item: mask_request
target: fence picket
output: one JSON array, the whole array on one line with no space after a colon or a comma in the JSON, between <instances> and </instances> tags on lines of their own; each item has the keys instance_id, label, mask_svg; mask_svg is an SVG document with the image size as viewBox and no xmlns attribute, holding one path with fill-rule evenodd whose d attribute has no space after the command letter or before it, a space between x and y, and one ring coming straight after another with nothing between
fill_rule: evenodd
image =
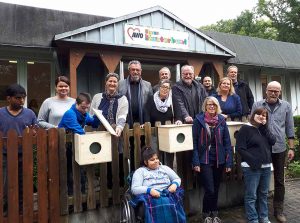
<instances>
[{"instance_id":1,"label":"fence picket","mask_svg":"<svg viewBox=\"0 0 300 223\"><path fill-rule=\"evenodd\" d=\"M32 223L33 221L33 136L32 131L28 132L27 128L23 132L22 150L23 162L22 161L23 169L23 219L23 223Z\"/></svg>"},{"instance_id":2,"label":"fence picket","mask_svg":"<svg viewBox=\"0 0 300 223\"><path fill-rule=\"evenodd\" d=\"M134 141L134 165L135 169L139 168L141 159L141 137L140 124L138 123L134 123L133 127Z\"/></svg>"},{"instance_id":3,"label":"fence picket","mask_svg":"<svg viewBox=\"0 0 300 223\"><path fill-rule=\"evenodd\" d=\"M96 200L94 179L95 177L95 172L94 165L88 165L86 168L87 176L88 186L87 203L87 209L90 210L95 209L96 207Z\"/></svg>"},{"instance_id":4,"label":"fence picket","mask_svg":"<svg viewBox=\"0 0 300 223\"><path fill-rule=\"evenodd\" d=\"M43 129L38 129L37 134L37 159L38 191L38 222L41 223L47 223L48 221L49 216L48 211L48 191L47 184L48 186L47 168L48 170L47 163L47 156L48 152L47 143L47 134L45 130Z\"/></svg>"},{"instance_id":5,"label":"fence picket","mask_svg":"<svg viewBox=\"0 0 300 223\"><path fill-rule=\"evenodd\" d=\"M8 190L7 194L8 202L8 222L12 222L17 223L19 222L19 185L18 178L19 180L18 166L19 162L18 157L18 138L17 134L15 130L9 130L7 136L8 136L7 141L7 168Z\"/></svg>"},{"instance_id":6,"label":"fence picket","mask_svg":"<svg viewBox=\"0 0 300 223\"><path fill-rule=\"evenodd\" d=\"M4 133L0 132L0 222L1 222L4 216L3 215L4 196L3 179L3 144L4 146L3 141L3 134Z\"/></svg>"},{"instance_id":7,"label":"fence picket","mask_svg":"<svg viewBox=\"0 0 300 223\"><path fill-rule=\"evenodd\" d=\"M113 203L114 205L119 204L120 204L120 192L119 187L120 189L119 171L119 161L118 142L118 137L114 136L112 136L112 166L111 164L112 170L112 193Z\"/></svg>"},{"instance_id":8,"label":"fence picket","mask_svg":"<svg viewBox=\"0 0 300 223\"><path fill-rule=\"evenodd\" d=\"M50 223L55 223L59 222L59 172L58 139L58 133L57 129L51 128L53 129L48 130L48 168L49 178L48 182L49 194L49 212L50 210L49 217Z\"/></svg>"},{"instance_id":9,"label":"fence picket","mask_svg":"<svg viewBox=\"0 0 300 223\"><path fill-rule=\"evenodd\" d=\"M81 188L81 179L80 168L81 168L75 160L75 148L73 143L72 142L72 164L73 182L73 198L74 212L77 213L82 211L82 205ZM74 138L73 136L73 141L74 142Z\"/></svg>"}]
</instances>

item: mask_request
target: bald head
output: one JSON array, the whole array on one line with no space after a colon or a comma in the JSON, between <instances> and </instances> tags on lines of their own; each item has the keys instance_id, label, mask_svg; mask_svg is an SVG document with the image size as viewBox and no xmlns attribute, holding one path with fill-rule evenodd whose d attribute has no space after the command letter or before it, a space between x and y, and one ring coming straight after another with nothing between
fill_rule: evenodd
<instances>
[{"instance_id":1,"label":"bald head","mask_svg":"<svg viewBox=\"0 0 300 223\"><path fill-rule=\"evenodd\" d=\"M273 104L277 102L281 93L281 85L280 83L276 81L271 81L273 82L269 82L266 89L266 99L268 103Z\"/></svg>"},{"instance_id":2,"label":"bald head","mask_svg":"<svg viewBox=\"0 0 300 223\"><path fill-rule=\"evenodd\" d=\"M273 87L271 88L275 87L280 89L281 91L281 84L279 82L275 81L272 81L268 83L267 88L267 89Z\"/></svg>"}]
</instances>

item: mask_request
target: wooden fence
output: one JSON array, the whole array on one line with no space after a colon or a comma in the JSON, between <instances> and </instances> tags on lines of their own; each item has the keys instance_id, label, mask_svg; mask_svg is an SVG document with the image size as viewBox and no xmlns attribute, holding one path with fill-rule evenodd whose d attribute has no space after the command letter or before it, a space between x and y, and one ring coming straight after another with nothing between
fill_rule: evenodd
<instances>
[{"instance_id":1,"label":"wooden fence","mask_svg":"<svg viewBox=\"0 0 300 223\"><path fill-rule=\"evenodd\" d=\"M26 222L59 222L60 216L65 216L74 213L120 204L120 198L127 188L125 177L129 175L129 168L127 161L130 157L130 138L133 137L134 147L134 158L131 162L135 169L140 166L141 156L141 135L145 144L150 146L153 135L157 136L157 128L151 127L150 123L146 123L141 130L139 123L135 123L132 130L126 125L123 131L123 136L119 139L112 135L112 162L108 165L107 163L79 166L75 161L73 156L72 168L73 172L73 195L68 196L67 177L67 168L66 143L73 142L73 136L65 133L64 129L51 129L47 131L40 128L35 136L29 131L25 130L22 137L18 137L15 131L9 131L5 139L0 132L0 222L7 222L11 223ZM198 184L196 178L193 173L191 165L192 151L183 152L177 153L175 162L178 175L182 178L182 183L186 191L193 188ZM7 208L3 199L4 190L3 185L3 162L7 156L7 187L8 189ZM241 171L236 164L233 170L229 175L224 175L226 180L232 180L241 179ZM81 193L81 184L80 180L81 168L85 169L87 180L87 190ZM173 155L160 153L160 157L166 157L165 163L173 168ZM20 183L18 179L19 174L23 175L22 186L22 195L23 199L20 199L19 192ZM119 156L118 147L118 143L122 143L123 155ZM22 162L22 173L18 173L18 165ZM2 153L4 148L7 148L7 155ZM22 149L22 155L18 154L18 149ZM120 175L120 169L124 173ZM158 122L156 126L161 125ZM123 159L121 163L119 159Z\"/></svg>"}]
</instances>

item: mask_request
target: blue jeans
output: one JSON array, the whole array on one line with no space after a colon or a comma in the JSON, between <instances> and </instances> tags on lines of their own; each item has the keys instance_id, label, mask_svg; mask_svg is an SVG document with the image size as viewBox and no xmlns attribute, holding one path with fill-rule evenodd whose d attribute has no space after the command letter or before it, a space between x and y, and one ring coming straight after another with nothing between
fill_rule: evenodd
<instances>
[{"instance_id":1,"label":"blue jeans","mask_svg":"<svg viewBox=\"0 0 300 223\"><path fill-rule=\"evenodd\" d=\"M245 191L244 203L245 201L245 209L247 217L249 223L268 222L268 194L271 172L271 167L266 168L262 168L255 170L248 167L241 167L244 175ZM255 208L257 203L257 209Z\"/></svg>"}]
</instances>

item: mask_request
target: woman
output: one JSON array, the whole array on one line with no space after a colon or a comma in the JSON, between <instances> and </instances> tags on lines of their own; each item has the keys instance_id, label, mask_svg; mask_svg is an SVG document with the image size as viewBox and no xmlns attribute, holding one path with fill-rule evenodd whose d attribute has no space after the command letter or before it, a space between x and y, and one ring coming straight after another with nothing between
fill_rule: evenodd
<instances>
[{"instance_id":1,"label":"woman","mask_svg":"<svg viewBox=\"0 0 300 223\"><path fill-rule=\"evenodd\" d=\"M93 116L94 112L92 108L96 109L101 110L103 115L111 125L114 124L116 125L116 133L119 138L125 125L128 112L128 101L126 96L118 94L118 84L119 78L118 74L114 73L108 73L105 79L105 93L99 93L94 96L92 100L90 112ZM99 124L100 122L97 117L95 117Z\"/></svg>"},{"instance_id":2,"label":"woman","mask_svg":"<svg viewBox=\"0 0 300 223\"><path fill-rule=\"evenodd\" d=\"M56 94L54 97L48 98L43 102L39 111L38 118L38 125L43 128L46 129L53 128L57 128L58 125L61 120L62 117L67 110L75 103L75 99L72 98L68 96L70 91L70 83L69 79L65 76L60 76L56 78L55 83Z\"/></svg>"},{"instance_id":3,"label":"woman","mask_svg":"<svg viewBox=\"0 0 300 223\"><path fill-rule=\"evenodd\" d=\"M229 117L232 121L236 118L241 118L242 114L242 107L241 103L240 98L235 92L231 79L227 77L223 77L220 81L218 85L217 91L217 95L212 95L217 98L221 107L222 111L222 114L228 121Z\"/></svg>"},{"instance_id":4,"label":"woman","mask_svg":"<svg viewBox=\"0 0 300 223\"><path fill-rule=\"evenodd\" d=\"M232 151L229 132L224 116L222 116L220 106L217 99L209 95L204 101L202 109L205 112L198 114L194 120L192 129L193 135L193 169L200 174L202 183L204 187L203 207L202 214L205 223L215 223L222 222L218 216L218 210L217 206L218 198L218 192L223 171L230 172L232 167Z\"/></svg>"},{"instance_id":5,"label":"woman","mask_svg":"<svg viewBox=\"0 0 300 223\"><path fill-rule=\"evenodd\" d=\"M245 203L245 209L247 217L249 223L259 223L257 222L269 223L268 214L268 201L267 203L270 178L271 174L271 166L272 160L271 156L272 148L276 141L275 137L269 130L267 125L268 113L265 108L257 108L250 117L250 125L246 125L242 126L237 135L236 144L236 148L242 159L241 167L244 175L245 189L245 195L244 199ZM258 205L256 209L256 204Z\"/></svg>"},{"instance_id":6,"label":"woman","mask_svg":"<svg viewBox=\"0 0 300 223\"><path fill-rule=\"evenodd\" d=\"M154 126L156 121L160 121L163 126L167 120L173 122L174 118L171 90L171 82L168 80L161 80L158 85L158 91L155 92L154 95L148 98L146 105L144 109L144 121L147 122L151 122L151 125Z\"/></svg>"},{"instance_id":7,"label":"woman","mask_svg":"<svg viewBox=\"0 0 300 223\"><path fill-rule=\"evenodd\" d=\"M180 188L181 180L177 174L172 169L167 166L160 164L156 150L150 147L145 147L142 154L144 166L137 169L134 173L132 178L131 191L135 197L130 203L135 207L137 207L139 203L143 203L145 208L145 222L148 223L152 222L175 223L182 223L186 222L185 214L183 209L182 202L183 190Z\"/></svg>"}]
</instances>

